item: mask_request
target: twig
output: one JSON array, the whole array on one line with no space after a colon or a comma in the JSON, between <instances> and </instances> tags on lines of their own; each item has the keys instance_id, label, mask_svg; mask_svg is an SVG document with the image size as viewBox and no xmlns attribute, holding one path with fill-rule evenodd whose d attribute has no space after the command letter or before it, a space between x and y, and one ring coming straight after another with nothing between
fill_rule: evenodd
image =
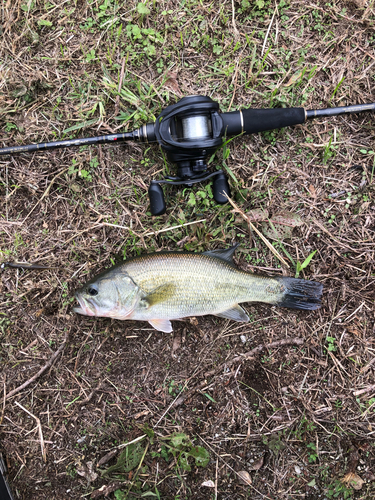
<instances>
[{"instance_id":1,"label":"twig","mask_svg":"<svg viewBox=\"0 0 375 500\"><path fill-rule=\"evenodd\" d=\"M288 264L279 253L264 236L252 223L249 218L236 204L224 191L224 194L227 198L229 202L235 210L237 212L244 218L249 225L249 228L257 233L257 234L271 251L287 268L291 268Z\"/></svg>"},{"instance_id":2,"label":"twig","mask_svg":"<svg viewBox=\"0 0 375 500\"><path fill-rule=\"evenodd\" d=\"M0 222L0 226L1 228L1 224L5 224L18 225L22 225L22 222L13 221L1 220Z\"/></svg>"},{"instance_id":3,"label":"twig","mask_svg":"<svg viewBox=\"0 0 375 500\"><path fill-rule=\"evenodd\" d=\"M190 222L183 224L175 226L170 227L156 231L150 232L143 235L144 237L148 236L155 235L171 230L177 229L178 228L187 226L192 224L196 224L201 222L205 222L207 220L205 219L201 219L201 220Z\"/></svg>"},{"instance_id":4,"label":"twig","mask_svg":"<svg viewBox=\"0 0 375 500\"><path fill-rule=\"evenodd\" d=\"M120 99L120 93L122 85L124 74L125 69L125 65L127 61L128 57L129 54L128 53L126 58L124 57L123 59L121 71L118 88L118 94L116 98L115 109L115 116L119 115L118 114Z\"/></svg>"},{"instance_id":5,"label":"twig","mask_svg":"<svg viewBox=\"0 0 375 500\"><path fill-rule=\"evenodd\" d=\"M13 396L27 387L42 375L48 368L52 366L52 365L56 359L61 353L65 347L67 340L65 340L58 350L53 354L49 360L34 376L29 379L24 383L18 387L9 392L6 396L6 400Z\"/></svg>"},{"instance_id":6,"label":"twig","mask_svg":"<svg viewBox=\"0 0 375 500\"><path fill-rule=\"evenodd\" d=\"M0 425L2 424L4 416L5 409L6 397L6 375L5 373L4 380L3 398L3 406L1 415L0 420Z\"/></svg>"},{"instance_id":7,"label":"twig","mask_svg":"<svg viewBox=\"0 0 375 500\"><path fill-rule=\"evenodd\" d=\"M42 196L39 200L30 211L23 220L22 223L23 224L28 218L35 209L44 198L48 195L50 190L56 179L64 173L70 169L68 167L60 172L55 176L54 177L45 191Z\"/></svg>"},{"instance_id":8,"label":"twig","mask_svg":"<svg viewBox=\"0 0 375 500\"><path fill-rule=\"evenodd\" d=\"M148 435L144 434L140 436L139 436L131 441L126 443L123 443L115 447L118 449L121 449L126 447L130 445L141 441L147 437L147 436Z\"/></svg>"},{"instance_id":9,"label":"twig","mask_svg":"<svg viewBox=\"0 0 375 500\"><path fill-rule=\"evenodd\" d=\"M364 394L365 394L374 390L375 390L375 384L371 385L366 388L356 391L353 392L354 397L355 396L358 396Z\"/></svg>"},{"instance_id":10,"label":"twig","mask_svg":"<svg viewBox=\"0 0 375 500\"><path fill-rule=\"evenodd\" d=\"M361 303L359 307L352 313L346 318L342 321L346 322L360 310L362 309L362 308L365 304L365 302Z\"/></svg>"},{"instance_id":11,"label":"twig","mask_svg":"<svg viewBox=\"0 0 375 500\"><path fill-rule=\"evenodd\" d=\"M277 4L276 6L273 15L266 33L264 41L262 48L261 56L263 56L265 49L266 44L269 34L271 28L275 17L275 15L277 11Z\"/></svg>"},{"instance_id":12,"label":"twig","mask_svg":"<svg viewBox=\"0 0 375 500\"><path fill-rule=\"evenodd\" d=\"M99 382L98 386L92 390L92 391L84 400L80 401L80 405L82 405L86 404L91 401L92 398L95 393L100 390L103 384L102 382Z\"/></svg>"},{"instance_id":13,"label":"twig","mask_svg":"<svg viewBox=\"0 0 375 500\"><path fill-rule=\"evenodd\" d=\"M216 462L216 466L215 483L215 500L217 500L217 494L218 478L218 458L217 458Z\"/></svg>"},{"instance_id":14,"label":"twig","mask_svg":"<svg viewBox=\"0 0 375 500\"><path fill-rule=\"evenodd\" d=\"M223 368L225 366L230 366L236 363L252 357L256 354L260 352L265 348L270 349L277 347L294 344L297 345L304 345L304 339L300 338L291 338L289 339L284 339L267 344L269 345L261 344L255 348L248 352L234 358L229 361L225 362L220 365L220 368ZM207 373L205 377L209 376Z\"/></svg>"},{"instance_id":15,"label":"twig","mask_svg":"<svg viewBox=\"0 0 375 500\"><path fill-rule=\"evenodd\" d=\"M235 33L236 38L240 37L239 36L239 32L236 26L235 17L235 9L234 0L232 0L232 21L233 29Z\"/></svg>"},{"instance_id":16,"label":"twig","mask_svg":"<svg viewBox=\"0 0 375 500\"><path fill-rule=\"evenodd\" d=\"M235 73L234 78L234 87L230 104L229 105L227 110L228 112L230 111L235 97L237 85L238 73L239 66L239 62L237 61ZM233 78L232 81L233 83Z\"/></svg>"},{"instance_id":17,"label":"twig","mask_svg":"<svg viewBox=\"0 0 375 500\"><path fill-rule=\"evenodd\" d=\"M39 435L42 454L42 456L45 463L46 461L46 452L44 444L44 440L42 430L40 419L34 415L25 408L17 401L14 403L18 406L28 414L35 419L35 420L37 424Z\"/></svg>"}]
</instances>

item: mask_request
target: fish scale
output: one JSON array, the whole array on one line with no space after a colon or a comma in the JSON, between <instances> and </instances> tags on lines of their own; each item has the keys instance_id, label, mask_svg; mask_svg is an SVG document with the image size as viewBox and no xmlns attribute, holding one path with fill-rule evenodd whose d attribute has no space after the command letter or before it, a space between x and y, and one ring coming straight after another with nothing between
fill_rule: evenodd
<instances>
[{"instance_id":1,"label":"fish scale","mask_svg":"<svg viewBox=\"0 0 375 500\"><path fill-rule=\"evenodd\" d=\"M147 321L160 331L172 331L170 320L193 316L211 314L239 321L248 321L248 317L239 304L246 302L262 302L283 307L289 307L297 309L313 310L319 308L322 291L322 284L316 282L279 276L258 276L237 268L233 261L233 254L237 246L224 250L216 250L204 253L176 252L160 252L132 258L102 273L90 281L75 294L81 306L74 311L85 315Z\"/></svg>"},{"instance_id":2,"label":"fish scale","mask_svg":"<svg viewBox=\"0 0 375 500\"><path fill-rule=\"evenodd\" d=\"M270 286L278 286L277 282L271 278L255 277L251 274L236 269L223 260L205 255L181 253L153 254L148 257L124 264L120 268L128 273L145 293L150 293L159 286L169 283L176 287L174 295L150 308L147 315L149 318L156 317L172 319L195 315L213 314L218 311L222 311L239 302L246 302L263 299L263 301L274 300L274 294L267 293L265 283ZM135 315L133 319L141 319Z\"/></svg>"}]
</instances>

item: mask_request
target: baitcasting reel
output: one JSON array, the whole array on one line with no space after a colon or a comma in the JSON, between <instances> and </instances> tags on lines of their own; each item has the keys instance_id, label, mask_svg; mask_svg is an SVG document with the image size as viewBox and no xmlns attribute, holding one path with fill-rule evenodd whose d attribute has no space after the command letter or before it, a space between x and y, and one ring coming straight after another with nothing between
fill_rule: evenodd
<instances>
[{"instance_id":1,"label":"baitcasting reel","mask_svg":"<svg viewBox=\"0 0 375 500\"><path fill-rule=\"evenodd\" d=\"M147 134L146 140L150 141L157 140L166 153L169 160L177 165L177 177L168 176L163 180L152 180L148 191L150 200L151 214L156 215L163 214L166 208L161 184L182 185L190 187L195 183L205 181L213 177L213 195L216 202L222 204L228 202L224 193L230 194L229 186L226 176L222 170L207 174L207 159L223 144L222 139L225 133L223 119L219 112L219 105L210 98L203 96L190 96L181 99L178 103L167 107L155 121L153 133Z\"/></svg>"},{"instance_id":2,"label":"baitcasting reel","mask_svg":"<svg viewBox=\"0 0 375 500\"><path fill-rule=\"evenodd\" d=\"M164 214L166 209L162 187L163 184L189 186L213 178L213 193L215 201L220 204L228 202L223 192L230 195L227 177L221 169L207 174L207 160L223 143L224 137L260 132L304 123L308 119L369 111L375 111L375 103L314 110L299 108L246 109L238 111L220 113L218 103L206 96L186 96L176 103L165 108L154 123L149 123L131 132L95 137L21 146L0 148L0 155L41 150L106 143L118 141L158 142L167 155L168 159L177 165L177 176L168 176L162 180L152 180L148 191L152 216Z\"/></svg>"}]
</instances>

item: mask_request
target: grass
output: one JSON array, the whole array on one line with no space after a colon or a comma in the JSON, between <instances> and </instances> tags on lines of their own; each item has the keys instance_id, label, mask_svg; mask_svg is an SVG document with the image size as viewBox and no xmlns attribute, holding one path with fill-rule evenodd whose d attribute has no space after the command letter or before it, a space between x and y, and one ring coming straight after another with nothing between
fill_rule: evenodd
<instances>
[{"instance_id":1,"label":"grass","mask_svg":"<svg viewBox=\"0 0 375 500\"><path fill-rule=\"evenodd\" d=\"M3 261L34 262L57 267L44 270L2 269L0 286L0 446L6 457L16 499L84 498L114 483L108 498L218 499L241 498L290 500L300 498L370 499L374 497L374 365L373 361L374 287L374 172L375 166L373 116L362 114L312 121L302 126L231 139L211 159L210 168L226 168L235 202L291 267L287 270L256 233L249 235L248 224L227 205L215 205L210 184L196 185L194 189L166 187L167 214L151 218L146 194L150 180L176 172L156 144L101 145L0 158L0 254ZM43 2L18 0L4 3L1 20L0 69L0 146L127 132L155 119L165 107L186 95L208 95L220 103L221 111L250 107L279 107L302 106L308 109L374 101L374 2L337 2L258 1L208 2L204 0L150 1ZM235 241L242 243L235 255L240 268L257 273L298 275L324 283L324 302L321 310L309 314L255 304L245 305L251 320L247 325L213 317L193 318L174 323L173 335L156 333L144 323L77 317L71 313L74 290L91 276L125 258L148 252L179 249L199 252L231 245ZM153 433L144 438L134 467L125 466L120 478L100 474L121 459L123 446L145 434L146 425ZM37 374L67 338L65 348L44 374L9 399L4 396ZM207 451L210 461L200 468L192 451L197 446ZM36 417L40 421L47 461L43 461ZM267 348L268 344L294 338L303 342ZM285 212L302 222L285 226ZM251 477L251 485L240 480L241 470ZM186 436L186 441L175 444L171 436ZM262 345L267 347L246 357L247 352ZM20 403L34 418L18 408Z\"/></svg>"}]
</instances>

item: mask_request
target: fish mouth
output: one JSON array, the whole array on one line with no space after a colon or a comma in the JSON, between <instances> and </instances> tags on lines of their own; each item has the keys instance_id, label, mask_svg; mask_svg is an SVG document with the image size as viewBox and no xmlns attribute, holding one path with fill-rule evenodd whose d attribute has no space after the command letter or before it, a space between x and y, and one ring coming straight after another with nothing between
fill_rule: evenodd
<instances>
[{"instance_id":1,"label":"fish mouth","mask_svg":"<svg viewBox=\"0 0 375 500\"><path fill-rule=\"evenodd\" d=\"M95 311L91 304L81 295L77 293L75 295L76 300L79 302L79 306L76 306L72 309L74 313L77 313L82 315L91 316L96 316Z\"/></svg>"}]
</instances>

